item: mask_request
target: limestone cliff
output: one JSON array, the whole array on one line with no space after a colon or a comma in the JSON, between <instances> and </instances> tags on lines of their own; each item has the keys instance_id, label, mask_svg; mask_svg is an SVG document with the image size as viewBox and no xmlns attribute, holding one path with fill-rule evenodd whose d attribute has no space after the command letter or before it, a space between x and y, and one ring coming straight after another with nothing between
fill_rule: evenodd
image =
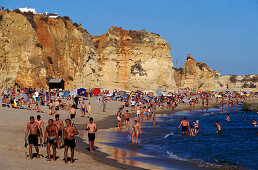
<instances>
[{"instance_id":1,"label":"limestone cliff","mask_svg":"<svg viewBox=\"0 0 258 170\"><path fill-rule=\"evenodd\" d=\"M258 75L251 75L239 76L233 75L221 76L219 71L215 71L210 68L207 64L200 62L196 62L191 54L189 54L182 69L178 69L174 68L174 78L176 82L177 87L180 88L191 88L207 90L228 90L226 89L235 90L258 90Z\"/></svg>"},{"instance_id":2,"label":"limestone cliff","mask_svg":"<svg viewBox=\"0 0 258 170\"><path fill-rule=\"evenodd\" d=\"M171 46L163 39L159 35L145 31L130 31L115 27L111 27L107 33L100 36L93 36L92 39L96 48L98 49L99 55L99 63L102 70L100 74L104 76L101 79L101 87L103 88L135 90L157 90L158 88L171 90L175 88L175 84L172 69L173 65L170 53Z\"/></svg>"},{"instance_id":3,"label":"limestone cliff","mask_svg":"<svg viewBox=\"0 0 258 170\"><path fill-rule=\"evenodd\" d=\"M41 15L34 15L31 13L25 13L23 14L14 12L0 11L0 57L1 63L0 68L1 72L0 79L0 89L7 88L13 88L14 86L40 88L47 87L47 83L50 78L63 78L65 81L65 87L68 88L92 86L98 86L99 80L98 76L97 51L95 49L88 33L77 25L73 24L68 18L57 18L59 19L48 18Z\"/></svg>"},{"instance_id":4,"label":"limestone cliff","mask_svg":"<svg viewBox=\"0 0 258 170\"><path fill-rule=\"evenodd\" d=\"M25 87L40 88L47 87L47 83L50 78L62 78L65 82L65 88L71 89L77 87L96 87L125 90L155 90L158 88L172 90L175 86L172 68L173 66L170 54L170 45L163 39L159 35L145 31L129 31L119 28L113 27L105 34L98 37L90 36L86 30L83 30L81 26L71 21L68 17L49 18L39 14L25 13L16 10L12 12L6 11L0 11L0 74L0 89L18 87Z\"/></svg>"}]
</instances>

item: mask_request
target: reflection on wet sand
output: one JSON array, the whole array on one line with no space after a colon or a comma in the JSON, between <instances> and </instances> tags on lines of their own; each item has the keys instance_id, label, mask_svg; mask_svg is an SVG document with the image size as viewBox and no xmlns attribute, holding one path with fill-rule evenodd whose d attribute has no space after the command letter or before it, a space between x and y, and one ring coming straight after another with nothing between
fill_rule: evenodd
<instances>
[{"instance_id":1,"label":"reflection on wet sand","mask_svg":"<svg viewBox=\"0 0 258 170\"><path fill-rule=\"evenodd\" d=\"M140 162L134 160L138 157L151 157L137 152L131 151L117 147L106 145L109 143L111 144L115 139L109 134L123 132L127 132L129 131L125 129L115 128L110 128L112 129L99 130L96 136L96 145L102 153L103 151L109 155L108 158L114 159L118 161L120 163L138 167L149 169L162 169L164 168L153 165ZM87 133L85 131L81 130L78 136L82 138L86 141L88 141Z\"/></svg>"}]
</instances>

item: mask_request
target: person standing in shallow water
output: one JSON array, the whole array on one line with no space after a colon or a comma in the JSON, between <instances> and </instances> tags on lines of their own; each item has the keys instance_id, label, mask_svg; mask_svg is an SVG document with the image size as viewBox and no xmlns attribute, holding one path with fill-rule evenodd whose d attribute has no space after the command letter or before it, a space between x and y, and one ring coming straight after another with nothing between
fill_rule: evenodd
<instances>
[{"instance_id":1,"label":"person standing in shallow water","mask_svg":"<svg viewBox=\"0 0 258 170\"><path fill-rule=\"evenodd\" d=\"M141 130L139 123L138 124L137 120L136 119L134 125L133 125L131 130L132 138L132 143L134 143L134 135L136 138L136 143L138 143L138 140L139 132L142 133Z\"/></svg>"},{"instance_id":2,"label":"person standing in shallow water","mask_svg":"<svg viewBox=\"0 0 258 170\"><path fill-rule=\"evenodd\" d=\"M221 127L219 123L218 122L218 121L215 122L216 124L217 129L216 134L221 135Z\"/></svg>"},{"instance_id":3,"label":"person standing in shallow water","mask_svg":"<svg viewBox=\"0 0 258 170\"><path fill-rule=\"evenodd\" d=\"M184 117L184 120L182 120L178 128L180 128L182 124L182 134L186 134L187 136L187 131L189 127L189 123L186 119L186 117Z\"/></svg>"}]
</instances>

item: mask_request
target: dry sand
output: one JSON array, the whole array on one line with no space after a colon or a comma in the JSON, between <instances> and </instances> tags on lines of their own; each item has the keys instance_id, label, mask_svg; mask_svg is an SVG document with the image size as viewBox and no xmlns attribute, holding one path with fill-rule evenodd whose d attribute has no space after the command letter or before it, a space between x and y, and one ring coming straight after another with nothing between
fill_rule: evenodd
<instances>
[{"instance_id":1,"label":"dry sand","mask_svg":"<svg viewBox=\"0 0 258 170\"><path fill-rule=\"evenodd\" d=\"M64 151L62 148L61 150L57 149L57 156L60 158L55 161L49 161L45 158L46 154L46 147L40 147L40 153L44 156L39 159L35 158L31 160L25 156L24 138L26 127L26 125L29 121L29 117L32 116L36 117L39 114L40 114L46 126L46 123L49 118L54 118L53 116L49 116L47 112L47 107L43 107L39 107L45 111L45 113L39 113L35 112L37 111L19 110L1 107L0 110L1 119L0 120L0 160L1 169L54 169L94 169L117 169L112 166L109 166L96 161L89 155L84 154L80 152L75 152L75 161L72 165L71 163L65 164L63 160L64 156ZM117 109L121 103L110 101L107 107L107 112L101 112L102 108L95 98L91 98L90 101L93 106L93 112L92 116L96 121L100 121L111 115L116 114ZM82 113L77 110L76 121L75 119L76 124L84 124L88 123L88 119L80 117ZM68 111L60 110L60 119L65 120L68 116ZM71 155L69 151L68 156ZM33 152L35 153L34 147ZM88 103L88 101L85 102Z\"/></svg>"}]
</instances>

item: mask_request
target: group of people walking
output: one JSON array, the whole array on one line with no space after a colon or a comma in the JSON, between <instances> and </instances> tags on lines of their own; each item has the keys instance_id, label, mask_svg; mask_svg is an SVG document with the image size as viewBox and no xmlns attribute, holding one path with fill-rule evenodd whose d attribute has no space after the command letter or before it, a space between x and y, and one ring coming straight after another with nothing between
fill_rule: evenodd
<instances>
[{"instance_id":1,"label":"group of people walking","mask_svg":"<svg viewBox=\"0 0 258 170\"><path fill-rule=\"evenodd\" d=\"M69 147L71 151L71 158L70 162L73 163L74 161L74 151L76 144L75 139L75 135L78 135L78 131L72 123L71 119L65 119L66 126L64 126L63 121L59 118L59 114L55 114L55 120L51 119L48 120L48 125L44 128L44 123L40 115L38 115L36 121L33 116L30 117L30 121L27 125L27 128L25 134L25 147L29 144L29 156L32 160L33 155L32 154L32 149L34 145L36 152L36 157L40 159L39 150L39 146L43 147L43 144L47 146L47 160L50 161L51 159L51 147L52 145L53 156L53 160L56 160L56 149L64 148L64 159L67 164L68 159L67 155ZM97 130L97 127L95 123L93 123L93 118L89 118L90 123L86 127L86 131L88 131L88 135L90 148L90 152L93 152L94 141L95 139L95 134ZM40 139L40 144L38 143L38 139ZM42 144L42 138L44 139Z\"/></svg>"}]
</instances>

